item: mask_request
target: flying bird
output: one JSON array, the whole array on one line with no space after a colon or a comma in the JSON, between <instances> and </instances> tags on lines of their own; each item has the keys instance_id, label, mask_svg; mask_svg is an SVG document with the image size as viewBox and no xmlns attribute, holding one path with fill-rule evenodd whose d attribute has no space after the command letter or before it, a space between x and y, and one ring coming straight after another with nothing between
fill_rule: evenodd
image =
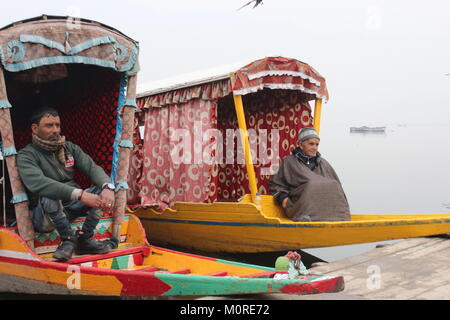
<instances>
[{"instance_id":1,"label":"flying bird","mask_svg":"<svg viewBox=\"0 0 450 320\"><path fill-rule=\"evenodd\" d=\"M254 8L261 4L263 4L262 1L264 0L252 0L250 1L238 9L239 10L249 5L253 2L255 2L254 6L252 7Z\"/></svg>"}]
</instances>

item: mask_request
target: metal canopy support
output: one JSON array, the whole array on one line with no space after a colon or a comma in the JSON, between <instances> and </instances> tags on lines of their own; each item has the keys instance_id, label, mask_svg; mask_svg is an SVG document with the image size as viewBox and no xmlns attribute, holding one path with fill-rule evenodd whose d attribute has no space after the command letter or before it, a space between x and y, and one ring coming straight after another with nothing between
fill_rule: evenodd
<instances>
[{"instance_id":1,"label":"metal canopy support","mask_svg":"<svg viewBox=\"0 0 450 320\"><path fill-rule=\"evenodd\" d=\"M12 202L14 205L17 223L19 234L34 251L34 241L35 233L30 216L27 197L25 189L20 178L17 166L17 153L15 147L10 111L11 106L8 101L3 69L0 68L0 128L3 145L3 153L7 166L13 197Z\"/></svg>"},{"instance_id":2,"label":"metal canopy support","mask_svg":"<svg viewBox=\"0 0 450 320\"><path fill-rule=\"evenodd\" d=\"M135 103L136 97L137 77L134 75L128 79L126 102L122 110L122 128L121 139L117 172L116 181L116 189L114 214L113 235L116 239L120 240L121 227L124 221L125 210L127 202L127 193L128 187L127 180L129 168L130 153L132 145L129 141L133 141L134 115L135 116L136 107Z\"/></svg>"}]
</instances>

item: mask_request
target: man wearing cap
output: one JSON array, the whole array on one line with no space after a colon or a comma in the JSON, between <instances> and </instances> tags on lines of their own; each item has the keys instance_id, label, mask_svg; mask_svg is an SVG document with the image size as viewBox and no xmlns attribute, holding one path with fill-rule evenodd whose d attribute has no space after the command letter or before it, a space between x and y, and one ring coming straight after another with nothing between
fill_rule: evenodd
<instances>
[{"instance_id":1,"label":"man wearing cap","mask_svg":"<svg viewBox=\"0 0 450 320\"><path fill-rule=\"evenodd\" d=\"M317 131L313 128L303 128L299 134L297 145L292 154L286 157L281 163L278 172L273 176L269 182L269 190L274 195L275 201L283 207L286 214L289 218L295 221L343 221L350 220L349 206L344 192L342 186L336 173L330 164L322 157L318 151L320 140Z\"/></svg>"}]
</instances>

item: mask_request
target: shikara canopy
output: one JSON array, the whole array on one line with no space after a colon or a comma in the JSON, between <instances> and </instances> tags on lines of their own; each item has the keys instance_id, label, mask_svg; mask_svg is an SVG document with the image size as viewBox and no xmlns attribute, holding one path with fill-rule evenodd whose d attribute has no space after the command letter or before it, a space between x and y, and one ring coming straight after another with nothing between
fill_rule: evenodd
<instances>
[{"instance_id":1,"label":"shikara canopy","mask_svg":"<svg viewBox=\"0 0 450 320\"><path fill-rule=\"evenodd\" d=\"M317 98L328 101L328 93L325 79L309 65L295 59L280 57L267 57L252 62L246 65L242 63L220 67L173 78L141 85L138 89L138 98L145 101L141 106L145 108L160 107L167 105L186 102L192 99L200 98L204 100L214 100L231 94L244 95L256 92L265 88L294 90L309 94L313 100Z\"/></svg>"},{"instance_id":2,"label":"shikara canopy","mask_svg":"<svg viewBox=\"0 0 450 320\"><path fill-rule=\"evenodd\" d=\"M280 159L291 153L297 142L298 129L312 126L313 120L309 101L317 99L328 99L325 79L308 65L297 60L280 57L269 57L238 64L214 68L142 85L138 89L137 104L143 111L139 116L145 129L143 142L136 133L129 175L129 205L158 207L160 211L172 206L178 201L197 202L236 201L242 196L250 192L244 160L238 147L239 141L237 134L238 124L232 94L243 95L244 111L252 152L255 157L253 162L259 193L268 194L267 182Z\"/></svg>"},{"instance_id":3,"label":"shikara canopy","mask_svg":"<svg viewBox=\"0 0 450 320\"><path fill-rule=\"evenodd\" d=\"M325 80L320 74L307 64L294 59L279 57L271 57L258 60L242 68L235 73L235 80L232 87L234 95L243 95L256 92L265 88L274 89L283 89L298 90L313 95L317 98L321 99L328 100L328 95Z\"/></svg>"},{"instance_id":4,"label":"shikara canopy","mask_svg":"<svg viewBox=\"0 0 450 320\"><path fill-rule=\"evenodd\" d=\"M138 70L138 43L113 28L106 26L94 21L53 16L42 16L11 24L0 30L0 58L3 68L10 72L26 71L21 74L22 80L38 83L63 78L66 72L63 64L74 63L92 65L109 68L132 75L136 74Z\"/></svg>"}]
</instances>

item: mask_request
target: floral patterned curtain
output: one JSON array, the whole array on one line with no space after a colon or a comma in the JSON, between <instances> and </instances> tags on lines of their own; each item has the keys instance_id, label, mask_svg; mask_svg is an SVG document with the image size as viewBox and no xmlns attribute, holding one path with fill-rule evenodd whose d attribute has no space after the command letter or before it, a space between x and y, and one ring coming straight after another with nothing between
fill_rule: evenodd
<instances>
[{"instance_id":1,"label":"floral patterned curtain","mask_svg":"<svg viewBox=\"0 0 450 320\"><path fill-rule=\"evenodd\" d=\"M307 101L311 99L310 95L291 90L274 90L266 89L257 93L244 96L243 100L247 126L258 188L261 194L268 194L268 179L275 173L282 158L292 153L296 145L299 130L304 127L311 127L313 122L311 114L311 109ZM242 152L238 150L238 141L237 137L234 150L234 163L230 164L226 162L218 165L214 171L218 173L217 185L210 187L217 189L217 201L236 201L245 194L250 193L246 168L244 162ZM230 129L238 128L237 120L232 99L221 99L218 108L218 127L224 136L230 135Z\"/></svg>"},{"instance_id":2,"label":"floral patterned curtain","mask_svg":"<svg viewBox=\"0 0 450 320\"><path fill-rule=\"evenodd\" d=\"M212 160L215 154L211 147L214 139L205 139L203 134L209 130L217 128L217 100L210 100L194 99L185 103L169 105L163 108L150 108L145 111L145 132L142 165L142 176L139 183L141 188L140 190L141 206L153 206L162 210L173 205L177 201L204 202L210 199L210 188L212 176Z\"/></svg>"},{"instance_id":3,"label":"floral patterned curtain","mask_svg":"<svg viewBox=\"0 0 450 320\"><path fill-rule=\"evenodd\" d=\"M140 125L143 123L145 115L142 111L135 114L134 126L133 141L133 148L131 152L130 159L129 171L128 176L128 182L129 188L127 191L127 202L130 207L138 207L140 203L140 198L139 194L141 189L140 184L142 176L143 150L143 140L140 133ZM141 108L143 104L143 100L138 100L137 103L138 108Z\"/></svg>"},{"instance_id":4,"label":"floral patterned curtain","mask_svg":"<svg viewBox=\"0 0 450 320\"><path fill-rule=\"evenodd\" d=\"M138 134L138 126L136 121L135 145L130 165L128 204L132 206L154 206L162 210L173 205L177 201L203 202L226 201L236 201L245 194L250 192L239 137L236 115L232 95L220 99L209 101L194 99L187 103L170 105L163 108L148 108L141 114L145 127L144 145ZM290 154L295 147L299 129L312 126L311 109L308 102L312 96L296 91L267 89L244 97L245 113L259 191L263 194L268 194L268 181L282 158ZM180 141L172 135L177 129L188 138L191 156L186 163L177 164L176 149L180 150ZM201 137L202 145L194 144L200 137L200 122L203 133L211 131L216 133ZM143 106L144 100L140 99L137 106Z\"/></svg>"}]
</instances>

